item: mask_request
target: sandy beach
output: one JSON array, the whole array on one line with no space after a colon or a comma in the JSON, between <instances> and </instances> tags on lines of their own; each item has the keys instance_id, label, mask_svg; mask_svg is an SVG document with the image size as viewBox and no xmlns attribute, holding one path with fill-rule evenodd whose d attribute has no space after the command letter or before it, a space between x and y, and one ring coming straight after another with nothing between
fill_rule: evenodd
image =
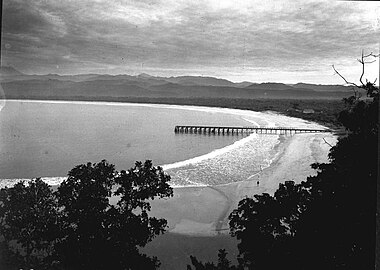
<instances>
[{"instance_id":1,"label":"sandy beach","mask_svg":"<svg viewBox=\"0 0 380 270\"><path fill-rule=\"evenodd\" d=\"M168 232L202 236L208 236L217 235L228 231L227 218L230 212L237 207L239 201L247 196L251 197L255 194L267 193L273 194L278 187L279 183L289 180L295 181L297 183L306 180L307 176L315 174L315 172L309 165L316 162L328 162L327 155L330 147L323 139L331 144L335 143L335 137L331 134L297 134L291 136L281 137L282 142L276 147L279 147L277 156L270 166L245 181L230 184L202 187L190 187L174 188L174 197L164 200L157 200L153 201L151 214L158 217L162 217L168 220Z\"/></svg>"},{"instance_id":2,"label":"sandy beach","mask_svg":"<svg viewBox=\"0 0 380 270\"><path fill-rule=\"evenodd\" d=\"M316 162L327 162L330 146L325 141L332 145L336 144L336 137L331 133L319 134L298 134L290 136L283 136L277 150L278 154L270 166L245 181L223 185L204 187L191 187L175 188L173 198L162 200L155 200L152 204L152 216L162 217L168 220L168 233L153 240L145 249L148 254L157 256L162 261L162 269L175 269L181 263L181 269L185 269L186 265L190 263L189 256L194 255L203 260L216 260L217 250L224 247L231 255L231 259L237 255L236 240L229 236L228 217L232 210L237 208L238 202L245 197L251 197L256 194L266 193L273 194L278 187L279 183L290 180L298 183L305 180L309 176L317 173L309 165ZM221 243L216 249L212 250L214 241ZM186 240L186 244L180 243Z\"/></svg>"},{"instance_id":3,"label":"sandy beach","mask_svg":"<svg viewBox=\"0 0 380 270\"><path fill-rule=\"evenodd\" d=\"M241 199L266 192L272 195L280 183L290 180L297 182L305 181L308 176L316 173L309 165L316 162L326 162L329 149L336 141L335 136L329 133L304 133L289 135L271 135L251 134L220 148L216 147L210 152L190 158L179 158L178 162L163 164L162 166L166 172L172 175L172 186L185 185L185 187L174 187L174 197L152 201L152 209L150 215L159 218L165 218L168 222L167 233L156 238L143 249L149 256L157 256L163 264L162 269L185 269L191 254L205 261L215 261L219 249L224 248L232 255L237 255L236 240L229 236L228 216L236 208ZM202 112L202 117L215 115L224 121L235 121L239 119L254 126L280 127L323 128L319 124L285 116L274 112L259 112L233 109L186 106L139 104L132 107L142 106L152 108L190 110L189 120L194 118L194 112ZM52 105L61 105L61 109L73 110L73 104L92 108L93 103L76 103L52 101L46 102L34 101L25 105L41 108L40 103L52 110ZM120 109L116 115L124 117L126 112L122 109L131 104L109 103L96 103L98 109L111 110ZM203 140L195 140L194 144L176 151L186 151L192 147L210 147L213 137L198 136ZM52 148L43 152L50 135L43 140L43 148L37 150L45 159L55 152L56 141L51 141ZM66 178L52 172L53 177L41 177L54 188ZM118 149L119 157L124 162L124 154L135 149L122 150ZM2 185L15 183L18 179L2 179ZM122 132L115 140L124 142L126 132ZM174 177L178 168L183 177ZM172 136L172 124L164 130L169 130ZM112 197L110 203L116 203L117 197ZM99 150L104 155L103 151L109 151L108 147ZM58 151L57 158L61 158L62 151ZM37 139L45 134L37 133ZM174 153L166 150L166 156ZM95 137L94 141L96 145L104 145L98 143ZM40 140L36 140L36 146L40 145ZM114 139L109 147L114 147ZM81 109L76 116L82 115ZM153 152L159 151L153 146ZM67 141L74 139L69 136ZM29 128L25 132L32 132ZM58 134L52 138L62 136ZM23 156L25 152L20 150Z\"/></svg>"}]
</instances>

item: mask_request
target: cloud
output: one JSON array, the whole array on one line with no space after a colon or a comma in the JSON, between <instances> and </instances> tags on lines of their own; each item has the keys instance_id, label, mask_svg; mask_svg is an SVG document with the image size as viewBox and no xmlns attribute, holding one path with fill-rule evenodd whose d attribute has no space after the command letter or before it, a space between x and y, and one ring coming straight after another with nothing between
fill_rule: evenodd
<instances>
[{"instance_id":1,"label":"cloud","mask_svg":"<svg viewBox=\"0 0 380 270\"><path fill-rule=\"evenodd\" d=\"M16 1L4 0L3 36L2 45L8 44L6 51L1 52L4 60L25 72L39 73L54 72L69 73L99 71L103 68L105 72L110 71L119 72L148 70L168 74L174 70L191 73L198 71L203 74L226 76L248 77L267 72L288 74L292 72L317 73L326 69L333 63L352 63L346 60L356 58L362 49L369 51L378 49L379 18L380 4L353 2L336 2L266 1L230 1L226 0L194 1L175 0L159 1L55 1Z\"/></svg>"}]
</instances>

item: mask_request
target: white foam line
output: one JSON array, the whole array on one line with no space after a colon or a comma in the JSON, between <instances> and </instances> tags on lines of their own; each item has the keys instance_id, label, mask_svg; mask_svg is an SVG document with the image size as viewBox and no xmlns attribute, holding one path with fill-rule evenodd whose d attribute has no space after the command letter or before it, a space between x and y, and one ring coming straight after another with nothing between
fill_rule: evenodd
<instances>
[{"instance_id":1,"label":"white foam line","mask_svg":"<svg viewBox=\"0 0 380 270\"><path fill-rule=\"evenodd\" d=\"M23 181L27 183L33 179L36 179L34 178L15 178L13 179L0 179L0 188L5 186L9 187L13 186L17 183L21 181ZM52 186L57 185L58 185L68 178L66 177L38 177L46 183Z\"/></svg>"},{"instance_id":2,"label":"white foam line","mask_svg":"<svg viewBox=\"0 0 380 270\"><path fill-rule=\"evenodd\" d=\"M244 118L242 116L253 116L258 117L266 121L264 113L245 110L215 107L208 107L185 105L152 104L146 103L129 103L113 102L71 101L39 100L10 100L8 101L19 102L44 103L51 104L71 104L94 105L122 106L144 107L159 108L175 109L197 111L212 113L222 113L241 116L243 120L251 123L257 126L259 126L255 121ZM251 139L256 134L251 134L250 136L242 139L230 145L220 149L217 149L207 154L183 161L176 162L171 164L162 165L163 169L166 170L180 167L188 165L197 163L207 159L210 159L227 152L243 144Z\"/></svg>"},{"instance_id":3,"label":"white foam line","mask_svg":"<svg viewBox=\"0 0 380 270\"><path fill-rule=\"evenodd\" d=\"M58 104L66 104L89 105L99 105L116 106L145 107L158 108L197 111L211 113L223 113L233 115L250 117L257 117L261 119L266 120L267 114L263 112L258 112L246 110L226 108L216 107L195 106L191 105L179 105L163 104L139 103L117 102L89 101L80 101L48 100L32 100L24 99L26 100L12 99L7 99L7 102L22 102L35 103Z\"/></svg>"},{"instance_id":4,"label":"white foam line","mask_svg":"<svg viewBox=\"0 0 380 270\"><path fill-rule=\"evenodd\" d=\"M200 184L184 185L179 185L171 184L169 181L169 185L173 188L175 189L179 188L177 189L184 188L200 188L209 187L212 185Z\"/></svg>"},{"instance_id":5,"label":"white foam line","mask_svg":"<svg viewBox=\"0 0 380 270\"><path fill-rule=\"evenodd\" d=\"M252 120L242 117L242 119L248 122L253 124L257 127L259 127L259 124L256 122Z\"/></svg>"},{"instance_id":6,"label":"white foam line","mask_svg":"<svg viewBox=\"0 0 380 270\"><path fill-rule=\"evenodd\" d=\"M24 102L37 103L60 104L68 104L91 105L123 106L142 107L160 108L169 109L174 109L196 111L211 113L223 113L231 115L235 115L240 116L243 120L250 121L244 117L256 117L263 121L268 123L268 127L273 127L278 126L285 123L291 126L294 123L296 123L298 127L299 125L306 126L313 128L328 129L328 128L317 123L308 121L298 118L286 116L277 112L271 111L259 112L247 110L216 107L195 106L191 105L177 105L145 103L112 102L96 101L65 101L61 100L57 101L53 100L31 100L7 99L6 102Z\"/></svg>"},{"instance_id":7,"label":"white foam line","mask_svg":"<svg viewBox=\"0 0 380 270\"><path fill-rule=\"evenodd\" d=\"M267 127L274 127L277 125L273 122L271 122L265 119L261 119L261 120L266 122L267 123ZM241 119L245 119L244 120L251 123L258 127L260 126L258 125L257 122L254 121L249 119L243 118Z\"/></svg>"},{"instance_id":8,"label":"white foam line","mask_svg":"<svg viewBox=\"0 0 380 270\"><path fill-rule=\"evenodd\" d=\"M313 122L305 121L299 118L289 117L273 111L259 112L247 110L236 109L216 107L210 107L186 105L153 104L149 103L138 103L116 102L92 101L65 101L61 100L57 101L53 100L31 100L7 99L6 102L23 102L36 103L59 104L97 105L118 106L146 107L157 108L178 109L183 110L198 111L212 113L222 113L239 116L244 120L257 126L260 126L253 120L248 119L245 117L256 117L263 121L267 122L268 127L275 127L276 123L291 122L297 122L298 125L301 121L308 126L313 126L319 128L326 129L328 128ZM223 148L217 149L207 154L183 161L176 162L171 164L162 165L163 169L167 170L201 162L207 159L211 159L217 156L225 153L244 144L253 138L257 136L257 134L251 134L251 135ZM42 180L51 185L55 185L60 183L68 177L41 177ZM31 179L0 179L0 186L2 181L7 182L29 181ZM178 185L173 185L173 187L185 187ZM195 186L208 186L206 185L200 184Z\"/></svg>"},{"instance_id":9,"label":"white foam line","mask_svg":"<svg viewBox=\"0 0 380 270\"><path fill-rule=\"evenodd\" d=\"M251 135L233 143L233 144L227 146L219 149L214 150L210 153L193 158L183 161L176 162L171 164L162 165L161 167L165 170L173 169L174 168L183 167L191 164L195 164L203 161L209 159L215 158L215 157L223 154L241 146L252 139L252 138L257 137L257 134L251 134Z\"/></svg>"},{"instance_id":10,"label":"white foam line","mask_svg":"<svg viewBox=\"0 0 380 270\"><path fill-rule=\"evenodd\" d=\"M27 183L33 179L36 179L34 178L30 179L24 178L17 178L13 179L0 179L0 189L6 187L11 188L9 187L13 187L17 182L23 181ZM66 177L41 177L42 180L47 184L51 186L59 185L60 184L68 178ZM169 185L173 188L177 188L198 187L205 187L210 186L210 185L198 183L190 181L188 182L192 184L186 185L179 185L173 184L169 182Z\"/></svg>"}]
</instances>

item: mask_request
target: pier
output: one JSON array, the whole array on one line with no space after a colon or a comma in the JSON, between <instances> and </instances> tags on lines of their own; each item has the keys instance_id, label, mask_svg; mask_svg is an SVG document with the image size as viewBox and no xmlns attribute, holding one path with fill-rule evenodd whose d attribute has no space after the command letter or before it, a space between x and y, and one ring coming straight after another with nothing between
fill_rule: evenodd
<instances>
[{"instance_id":1,"label":"pier","mask_svg":"<svg viewBox=\"0 0 380 270\"><path fill-rule=\"evenodd\" d=\"M175 133L205 134L226 135L251 134L251 133L266 134L286 134L311 133L320 133L333 132L328 129L308 129L304 128L282 127L253 127L249 126L245 127L217 126L204 126L182 125L177 125L174 129Z\"/></svg>"}]
</instances>

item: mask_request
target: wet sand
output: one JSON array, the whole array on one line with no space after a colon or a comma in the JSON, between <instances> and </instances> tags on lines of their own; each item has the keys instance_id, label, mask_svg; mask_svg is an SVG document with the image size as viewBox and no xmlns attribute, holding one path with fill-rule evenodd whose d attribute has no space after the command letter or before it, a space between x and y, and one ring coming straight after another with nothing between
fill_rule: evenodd
<instances>
[{"instance_id":1,"label":"wet sand","mask_svg":"<svg viewBox=\"0 0 380 270\"><path fill-rule=\"evenodd\" d=\"M233 209L237 208L238 202L246 196L251 197L255 194L267 193L273 194L278 187L280 183L291 180L297 183L306 180L307 176L317 173L309 165L316 162L327 162L327 156L330 146L324 142L323 137L330 143L335 143L335 138L330 134L299 134L291 136L283 137L279 147L277 156L270 166L261 172L251 177L245 181L223 185L210 186L206 187L190 187L174 188L174 197L163 200L157 200L153 201L151 215L158 217L162 217L168 220L169 232L189 235L206 236L210 236L228 232L227 218Z\"/></svg>"},{"instance_id":2,"label":"wet sand","mask_svg":"<svg viewBox=\"0 0 380 270\"><path fill-rule=\"evenodd\" d=\"M231 254L230 259L236 258L237 251L235 239L229 236L228 217L231 212L236 209L240 200L246 197L251 197L256 194L266 193L273 194L281 183L290 180L299 183L311 175L315 175L316 171L311 168L310 164L317 162L328 162L327 157L330 147L323 139L332 145L336 144L336 137L328 133L322 134L298 134L291 136L282 137L277 150L278 154L270 166L259 173L242 182L206 187L192 187L174 188L174 198L153 201L151 215L158 217L162 217L168 220L168 233L153 240L144 250L149 256L157 256L162 263L161 269L186 269L186 264L190 263L189 255L194 255L206 261L216 261L218 249L224 248ZM214 250L209 250L215 241L219 241L219 246ZM181 243L182 239L186 239L186 243Z\"/></svg>"}]
</instances>

